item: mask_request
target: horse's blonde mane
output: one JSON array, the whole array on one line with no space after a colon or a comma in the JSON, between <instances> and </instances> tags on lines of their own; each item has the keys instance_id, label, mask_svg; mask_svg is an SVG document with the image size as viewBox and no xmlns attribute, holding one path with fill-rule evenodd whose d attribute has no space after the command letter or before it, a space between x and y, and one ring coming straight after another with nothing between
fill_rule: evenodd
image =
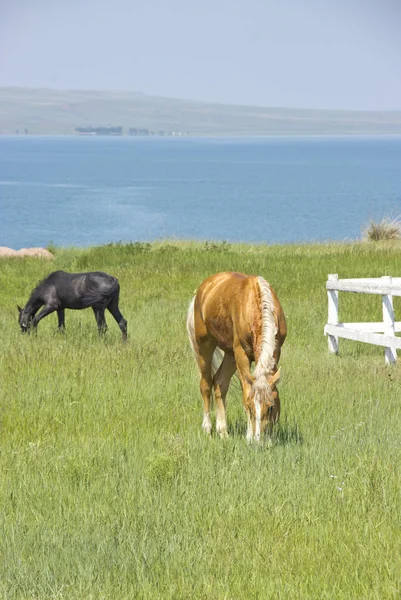
<instances>
[{"instance_id":1,"label":"horse's blonde mane","mask_svg":"<svg viewBox=\"0 0 401 600\"><path fill-rule=\"evenodd\" d=\"M274 314L275 308L270 286L268 282L263 278L259 276L258 280L261 296L261 319L262 323L261 332L261 343L259 359L255 367L254 375L256 387L259 387L262 383L261 378L265 377L273 371L275 366L274 353L277 330Z\"/></svg>"}]
</instances>

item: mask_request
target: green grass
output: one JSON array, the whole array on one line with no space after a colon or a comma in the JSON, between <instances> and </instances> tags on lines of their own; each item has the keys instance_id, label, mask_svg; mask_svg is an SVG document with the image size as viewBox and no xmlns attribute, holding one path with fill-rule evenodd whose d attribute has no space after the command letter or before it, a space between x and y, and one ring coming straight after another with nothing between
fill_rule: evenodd
<instances>
[{"instance_id":1,"label":"green grass","mask_svg":"<svg viewBox=\"0 0 401 600\"><path fill-rule=\"evenodd\" d=\"M0 466L0 597L8 599L233 599L381 599L401 597L400 526L401 366L385 367L382 348L340 340L340 356L329 355L323 332L327 310L325 283L328 272L344 277L395 275L400 274L400 245L257 246L169 242L171 243L118 245L82 250L58 249L53 263L30 259L10 259L0 262L1 395ZM281 417L272 449L247 445L245 438L246 421L239 392L234 386L228 397L229 440L207 439L201 431L202 411L196 367L187 340L185 326L187 306L197 285L207 276L224 269L264 275L275 288L287 318L289 333L282 352ZM16 303L23 304L37 281L56 268L76 271L102 269L118 276L122 288L120 307L128 321L129 341L123 346L119 329L109 316L106 339L99 339L92 311L66 311L66 335L57 334L57 318L53 315L40 322L37 336L22 336L18 330ZM351 321L381 320L381 298L340 293L340 318ZM396 317L400 318L400 304L395 302Z\"/></svg>"}]
</instances>

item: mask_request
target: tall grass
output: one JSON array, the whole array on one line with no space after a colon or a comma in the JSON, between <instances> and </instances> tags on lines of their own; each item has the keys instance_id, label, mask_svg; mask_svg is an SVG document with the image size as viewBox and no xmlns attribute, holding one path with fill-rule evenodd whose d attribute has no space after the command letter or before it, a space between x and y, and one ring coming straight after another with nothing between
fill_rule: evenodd
<instances>
[{"instance_id":1,"label":"tall grass","mask_svg":"<svg viewBox=\"0 0 401 600\"><path fill-rule=\"evenodd\" d=\"M401 271L396 249L366 245L286 246L171 243L115 245L85 250L57 250L54 264L28 259L11 259L0 262L1 393L1 476L0 597L10 599L43 599L208 598L220 599L277 598L400 598L400 469L401 367L385 368L382 348L340 340L340 356L329 356L323 332L327 309L325 282L328 272L345 277L396 275ZM207 276L223 269L264 275L274 287L286 313L289 332L282 354L282 416L272 449L249 446L245 440L246 423L239 391L233 387L228 396L229 441L205 438L201 430L202 411L196 369L185 332L186 309L195 288ZM129 342L123 346L119 329L109 316L106 339L99 339L92 311L66 311L66 335L58 335L55 315L40 322L37 336L23 336L18 332L16 303L23 304L36 282L57 267L75 271L102 269L118 276L121 284L121 309L129 324ZM380 301L375 297L347 294L340 297L340 317L346 320L380 320Z\"/></svg>"},{"instance_id":2,"label":"tall grass","mask_svg":"<svg viewBox=\"0 0 401 600\"><path fill-rule=\"evenodd\" d=\"M399 219L393 219L385 218L379 222L371 221L369 225L364 229L363 234L363 239L366 241L371 241L375 242L393 240L399 240L401 237L401 223Z\"/></svg>"}]
</instances>

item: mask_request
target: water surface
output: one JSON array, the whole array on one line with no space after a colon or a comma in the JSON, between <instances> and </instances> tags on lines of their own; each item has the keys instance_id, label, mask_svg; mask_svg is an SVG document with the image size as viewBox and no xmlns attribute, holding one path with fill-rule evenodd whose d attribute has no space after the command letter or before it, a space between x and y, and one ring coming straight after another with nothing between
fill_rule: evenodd
<instances>
[{"instance_id":1,"label":"water surface","mask_svg":"<svg viewBox=\"0 0 401 600\"><path fill-rule=\"evenodd\" d=\"M361 236L361 227L370 220L401 215L401 137L302 138L298 137L252 139L135 138L3 136L0 140L0 244L16 248L24 246L43 246L51 241L58 245L86 245L120 241L144 241L165 238L205 239L276 243L354 239Z\"/></svg>"}]
</instances>

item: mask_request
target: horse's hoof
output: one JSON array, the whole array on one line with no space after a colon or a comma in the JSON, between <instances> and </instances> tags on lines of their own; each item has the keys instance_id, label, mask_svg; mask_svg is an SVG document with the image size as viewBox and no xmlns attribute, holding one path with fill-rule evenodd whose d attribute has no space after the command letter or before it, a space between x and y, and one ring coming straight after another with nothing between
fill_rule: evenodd
<instances>
[{"instance_id":1,"label":"horse's hoof","mask_svg":"<svg viewBox=\"0 0 401 600\"><path fill-rule=\"evenodd\" d=\"M212 425L209 412L204 415L202 426L203 429L207 435L211 435L212 427Z\"/></svg>"}]
</instances>

